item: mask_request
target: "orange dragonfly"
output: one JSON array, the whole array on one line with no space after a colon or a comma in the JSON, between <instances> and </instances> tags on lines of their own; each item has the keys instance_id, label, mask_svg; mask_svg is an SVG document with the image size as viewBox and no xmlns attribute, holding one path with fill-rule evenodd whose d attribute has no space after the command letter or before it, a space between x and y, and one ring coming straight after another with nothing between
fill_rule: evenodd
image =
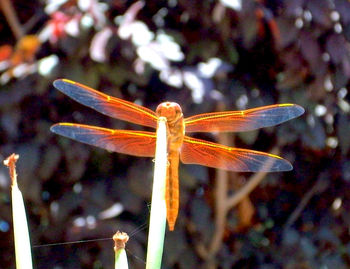
<instances>
[{"instance_id":1,"label":"orange dragonfly","mask_svg":"<svg viewBox=\"0 0 350 269\"><path fill-rule=\"evenodd\" d=\"M184 118L180 106L173 102L164 102L159 105L155 112L142 106L117 98L102 93L79 83L64 79L60 79L53 82L56 88L76 101L101 113L111 117L148 127L157 128L158 118L162 116L167 118L168 146L168 163L166 185L166 197L167 219L170 231L174 229L179 207L179 193L178 172L179 160L186 164L196 164L238 172L255 172L259 171L276 172L292 170L292 164L278 156L262 152L230 147L186 136L185 133L200 132L232 132L249 131L264 127L273 126L302 115L304 111L303 107L293 104L279 104L266 106L240 111L231 111L207 113ZM85 143L116 152L143 157L155 157L156 136L155 132L110 129L86 125L70 123L59 123L51 126L51 131L60 135Z\"/></svg>"}]
</instances>

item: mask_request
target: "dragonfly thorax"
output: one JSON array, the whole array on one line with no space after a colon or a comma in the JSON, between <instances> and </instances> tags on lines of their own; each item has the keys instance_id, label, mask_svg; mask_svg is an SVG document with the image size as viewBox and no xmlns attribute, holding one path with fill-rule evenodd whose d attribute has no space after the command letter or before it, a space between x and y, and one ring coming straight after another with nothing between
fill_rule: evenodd
<instances>
[{"instance_id":1,"label":"dragonfly thorax","mask_svg":"<svg viewBox=\"0 0 350 269\"><path fill-rule=\"evenodd\" d=\"M158 117L166 117L169 124L170 123L171 124L176 122L181 118L183 117L182 110L179 104L178 104L174 102L164 102L157 106L156 113Z\"/></svg>"}]
</instances>

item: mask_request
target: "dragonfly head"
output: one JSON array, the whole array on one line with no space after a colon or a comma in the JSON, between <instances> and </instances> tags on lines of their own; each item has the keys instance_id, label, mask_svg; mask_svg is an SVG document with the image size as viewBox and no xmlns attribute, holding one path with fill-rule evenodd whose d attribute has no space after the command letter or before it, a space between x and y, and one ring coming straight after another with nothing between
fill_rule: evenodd
<instances>
[{"instance_id":1,"label":"dragonfly head","mask_svg":"<svg viewBox=\"0 0 350 269\"><path fill-rule=\"evenodd\" d=\"M164 102L157 106L156 113L159 117L166 117L168 122L171 123L173 123L183 117L182 110L179 104L178 104L174 102Z\"/></svg>"}]
</instances>

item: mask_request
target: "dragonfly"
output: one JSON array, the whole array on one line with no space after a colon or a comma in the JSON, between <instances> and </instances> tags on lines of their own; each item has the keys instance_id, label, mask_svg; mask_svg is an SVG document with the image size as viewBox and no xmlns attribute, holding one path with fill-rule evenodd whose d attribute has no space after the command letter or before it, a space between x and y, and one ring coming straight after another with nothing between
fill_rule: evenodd
<instances>
[{"instance_id":1,"label":"dragonfly","mask_svg":"<svg viewBox=\"0 0 350 269\"><path fill-rule=\"evenodd\" d=\"M167 214L167 220L170 231L174 230L179 208L179 181L178 170L180 159L183 164L194 164L231 171L242 172L278 172L292 170L292 165L286 160L276 155L252 150L231 147L187 136L185 133L202 132L236 132L249 131L276 125L297 117L303 114L304 110L301 106L294 104L276 104L239 111L226 111L200 114L184 118L180 105L173 102L162 102L155 111L134 103L108 95L76 82L65 79L59 79L54 81L53 85L60 91L76 101L105 115L128 122L157 129L158 118L163 117L167 118L167 146L168 160L165 195ZM101 127L72 123L57 123L50 128L52 132L77 141L102 148L110 151L142 157L155 157L156 132L110 129Z\"/></svg>"}]
</instances>

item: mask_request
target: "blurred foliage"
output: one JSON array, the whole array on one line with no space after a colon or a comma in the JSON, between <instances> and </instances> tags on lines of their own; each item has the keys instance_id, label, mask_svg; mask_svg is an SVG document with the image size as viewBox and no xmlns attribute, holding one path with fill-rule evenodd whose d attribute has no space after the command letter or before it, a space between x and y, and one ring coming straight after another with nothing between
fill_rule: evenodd
<instances>
[{"instance_id":1,"label":"blurred foliage","mask_svg":"<svg viewBox=\"0 0 350 269\"><path fill-rule=\"evenodd\" d=\"M349 85L350 71L350 2L346 0L319 1L315 0L149 1L145 3L130 1L37 1L1 1L0 26L0 152L2 160L14 151L20 155L18 165L19 183L26 202L33 245L110 237L119 229L131 235L127 247L131 268L144 268L151 184L153 165L151 160L110 153L50 133L49 128L53 123L67 121L121 129L136 129L140 127L106 117L69 99L53 88L52 81L57 78L69 78L111 95L139 103L154 110L161 101L169 100L181 103L185 116L215 111L222 107L228 110L242 109L276 103L297 103L306 109L305 115L280 126L232 136L229 144L268 152L277 145L281 155L293 163L294 170L287 173L272 173L237 207L230 210L224 229L222 244L217 253L208 254L215 234L215 171L204 167L180 166L181 206L175 231L167 234L163 268L350 268L349 224L350 192L350 151ZM113 241L110 240L33 248L35 268L110 268L113 263ZM14 260L9 181L5 167L0 167L0 232L1 268L14 268ZM230 173L228 190L231 195L248 180L251 175ZM116 208L122 213L110 218L105 210ZM13 5L15 13L8 13L5 3ZM215 134L206 134L205 139L217 140ZM18 25L10 23L9 17L18 21ZM14 32L25 34L15 39Z\"/></svg>"}]
</instances>

